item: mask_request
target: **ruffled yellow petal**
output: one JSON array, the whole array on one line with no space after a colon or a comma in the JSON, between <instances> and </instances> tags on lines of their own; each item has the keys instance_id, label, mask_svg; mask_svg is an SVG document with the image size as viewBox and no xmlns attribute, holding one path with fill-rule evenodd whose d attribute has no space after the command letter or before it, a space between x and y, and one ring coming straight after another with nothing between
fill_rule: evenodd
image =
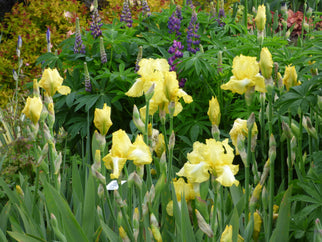
<instances>
[{"instance_id":1,"label":"ruffled yellow petal","mask_svg":"<svg viewBox=\"0 0 322 242\"><path fill-rule=\"evenodd\" d=\"M236 77L234 76L230 78L229 82L226 83L221 85L221 89L225 90L229 90L233 92L234 93L242 94L246 92L248 88L249 87L254 85L254 82L250 79L247 78L243 79L236 79Z\"/></svg>"},{"instance_id":2,"label":"ruffled yellow petal","mask_svg":"<svg viewBox=\"0 0 322 242\"><path fill-rule=\"evenodd\" d=\"M215 179L222 185L228 187L232 186L234 183L237 187L239 185L239 181L235 179L234 174L235 172L235 175L238 171L238 166L235 166L224 165L222 168L222 172L218 174L217 173L218 177ZM233 167L233 170L230 168ZM237 167L237 169L235 168Z\"/></svg>"},{"instance_id":3,"label":"ruffled yellow petal","mask_svg":"<svg viewBox=\"0 0 322 242\"><path fill-rule=\"evenodd\" d=\"M208 180L210 176L208 170L209 172L209 165L205 162L201 162L197 164L191 164L187 162L186 162L179 172L175 173L179 176L183 176L187 178L190 183L201 183Z\"/></svg>"},{"instance_id":4,"label":"ruffled yellow petal","mask_svg":"<svg viewBox=\"0 0 322 242\"><path fill-rule=\"evenodd\" d=\"M129 91L124 94L131 97L139 97L143 95L143 90L144 92L143 87L144 83L142 79L138 78L140 79L137 79L136 81L129 90Z\"/></svg>"},{"instance_id":5,"label":"ruffled yellow petal","mask_svg":"<svg viewBox=\"0 0 322 242\"><path fill-rule=\"evenodd\" d=\"M127 158L130 160L133 160L134 164L137 165L141 165L150 164L152 161L152 156L149 147L144 143L142 135L138 135L135 141L131 146L128 152L129 154Z\"/></svg>"},{"instance_id":6,"label":"ruffled yellow petal","mask_svg":"<svg viewBox=\"0 0 322 242\"><path fill-rule=\"evenodd\" d=\"M105 167L110 170L114 170L113 171L110 175L111 179L118 179L125 164L127 160L127 158L122 158L115 156L111 156L113 155L109 154L102 159L104 162Z\"/></svg>"},{"instance_id":7,"label":"ruffled yellow petal","mask_svg":"<svg viewBox=\"0 0 322 242\"><path fill-rule=\"evenodd\" d=\"M112 155L113 156L122 157L126 158L128 155L129 150L132 144L128 136L124 130L117 130L119 131L115 131L112 136L112 147L110 152Z\"/></svg>"},{"instance_id":8,"label":"ruffled yellow petal","mask_svg":"<svg viewBox=\"0 0 322 242\"><path fill-rule=\"evenodd\" d=\"M263 93L266 92L265 79L259 74L258 74L254 77L253 78L253 79L255 83L255 90Z\"/></svg>"},{"instance_id":9,"label":"ruffled yellow petal","mask_svg":"<svg viewBox=\"0 0 322 242\"><path fill-rule=\"evenodd\" d=\"M194 189L193 190L193 185L189 183L186 183L183 178L179 178L178 180L173 182L174 187L178 202L179 201L181 201L181 199L184 195L185 200L193 200L196 196Z\"/></svg>"},{"instance_id":10,"label":"ruffled yellow petal","mask_svg":"<svg viewBox=\"0 0 322 242\"><path fill-rule=\"evenodd\" d=\"M237 146L237 139L239 135L240 135L246 138L248 135L247 120L244 120L239 118L234 121L234 124L232 128L229 133L231 138L232 142L236 149L236 154L240 154L239 153ZM258 131L256 123L254 123L252 130L252 136L253 136L257 135Z\"/></svg>"},{"instance_id":11,"label":"ruffled yellow petal","mask_svg":"<svg viewBox=\"0 0 322 242\"><path fill-rule=\"evenodd\" d=\"M63 86L58 87L57 91L62 95L66 95L70 94L71 90L70 87L62 85Z\"/></svg>"},{"instance_id":12,"label":"ruffled yellow petal","mask_svg":"<svg viewBox=\"0 0 322 242\"><path fill-rule=\"evenodd\" d=\"M233 60L233 68L232 72L235 77L237 80L250 79L259 73L259 66L256 60L256 57L253 57L241 55L240 56L236 56Z\"/></svg>"},{"instance_id":13,"label":"ruffled yellow petal","mask_svg":"<svg viewBox=\"0 0 322 242\"><path fill-rule=\"evenodd\" d=\"M189 103L193 102L193 98L184 91L185 90L179 89L177 93L177 94L179 98L182 97L185 103L189 104Z\"/></svg>"}]
</instances>

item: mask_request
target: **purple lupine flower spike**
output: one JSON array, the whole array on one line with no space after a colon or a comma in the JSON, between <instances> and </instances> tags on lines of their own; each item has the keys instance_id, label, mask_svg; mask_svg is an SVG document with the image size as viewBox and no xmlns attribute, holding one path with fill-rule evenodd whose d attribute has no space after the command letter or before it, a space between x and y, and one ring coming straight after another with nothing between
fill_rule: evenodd
<instances>
[{"instance_id":1,"label":"purple lupine flower spike","mask_svg":"<svg viewBox=\"0 0 322 242\"><path fill-rule=\"evenodd\" d=\"M133 23L131 12L129 7L128 0L124 0L123 4L123 8L122 13L120 19L121 22L125 22L127 26L128 27L132 27L132 23Z\"/></svg>"},{"instance_id":2,"label":"purple lupine flower spike","mask_svg":"<svg viewBox=\"0 0 322 242\"><path fill-rule=\"evenodd\" d=\"M100 37L100 49L101 63L103 64L107 62L107 57L104 46L103 37Z\"/></svg>"},{"instance_id":3,"label":"purple lupine flower spike","mask_svg":"<svg viewBox=\"0 0 322 242\"><path fill-rule=\"evenodd\" d=\"M84 62L84 67L85 83L85 91L87 92L91 92L92 88L89 74L87 66L87 64L88 63Z\"/></svg>"},{"instance_id":4,"label":"purple lupine flower spike","mask_svg":"<svg viewBox=\"0 0 322 242\"><path fill-rule=\"evenodd\" d=\"M173 54L168 60L168 64L170 65L170 71L175 71L177 63L174 63L176 59L183 57L183 53L180 51L184 49L184 47L180 41L173 40L173 45L169 48L168 53Z\"/></svg>"},{"instance_id":5,"label":"purple lupine flower spike","mask_svg":"<svg viewBox=\"0 0 322 242\"><path fill-rule=\"evenodd\" d=\"M76 26L75 39L74 48L73 48L75 55L76 53L80 53L85 54L86 53L84 44L82 42L80 27L79 23L79 19L77 16L76 21Z\"/></svg>"},{"instance_id":6,"label":"purple lupine flower spike","mask_svg":"<svg viewBox=\"0 0 322 242\"><path fill-rule=\"evenodd\" d=\"M94 0L94 7L92 17L92 22L90 27L91 33L92 34L94 38L96 38L102 35L101 27L103 24L101 23L101 19L98 12L98 7L97 0Z\"/></svg>"},{"instance_id":7,"label":"purple lupine flower spike","mask_svg":"<svg viewBox=\"0 0 322 242\"><path fill-rule=\"evenodd\" d=\"M51 52L51 33L49 28L48 26L46 34L47 46L47 52Z\"/></svg>"},{"instance_id":8,"label":"purple lupine flower spike","mask_svg":"<svg viewBox=\"0 0 322 242\"><path fill-rule=\"evenodd\" d=\"M177 5L176 10L170 17L168 21L168 27L169 31L167 31L171 34L172 33L176 33L176 36L180 36L181 34L180 30L181 26L181 22L183 18L182 16L181 7Z\"/></svg>"},{"instance_id":9,"label":"purple lupine flower spike","mask_svg":"<svg viewBox=\"0 0 322 242\"><path fill-rule=\"evenodd\" d=\"M142 3L142 14L143 16L147 16L147 17L151 16L151 14L149 6L147 0L143 0Z\"/></svg>"},{"instance_id":10,"label":"purple lupine flower spike","mask_svg":"<svg viewBox=\"0 0 322 242\"><path fill-rule=\"evenodd\" d=\"M198 50L199 52L199 46L198 48L200 41L200 35L197 34L199 27L199 23L197 23L197 15L195 11L193 11L190 23L189 24L187 34L187 50L190 52L195 54Z\"/></svg>"}]
</instances>

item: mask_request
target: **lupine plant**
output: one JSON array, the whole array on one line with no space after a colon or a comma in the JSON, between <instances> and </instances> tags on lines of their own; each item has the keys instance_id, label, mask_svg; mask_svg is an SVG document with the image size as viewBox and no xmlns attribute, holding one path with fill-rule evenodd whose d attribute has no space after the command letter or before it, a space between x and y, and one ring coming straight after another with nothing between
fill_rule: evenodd
<instances>
[{"instance_id":1,"label":"lupine plant","mask_svg":"<svg viewBox=\"0 0 322 242\"><path fill-rule=\"evenodd\" d=\"M99 20L97 1L93 5L93 21L87 26L81 26L76 21L75 34L62 42L62 53L57 53L53 48L37 60L42 69L41 78L34 80L31 94L27 98L22 111L14 115L23 117L31 146L29 152L32 156L32 176L20 175L18 180L9 182L0 177L0 186L3 192L0 207L0 237L2 241L262 241L321 241L321 196L321 109L322 111L320 30L301 36L301 45L293 46L284 35L272 33L268 19L272 17L267 6L257 3L253 30L248 30L247 22L235 23L238 7L231 16L228 12L220 18L223 24L219 24L212 13L196 8L190 2L179 7L174 4L161 12L143 15L128 26L121 17L108 25ZM65 138L65 145L59 144L62 134ZM217 16L221 16L219 5L215 10ZM10 130L5 121L1 120L6 130ZM179 84L183 78L187 80L184 86ZM247 17L249 7L245 0Z\"/></svg>"}]
</instances>

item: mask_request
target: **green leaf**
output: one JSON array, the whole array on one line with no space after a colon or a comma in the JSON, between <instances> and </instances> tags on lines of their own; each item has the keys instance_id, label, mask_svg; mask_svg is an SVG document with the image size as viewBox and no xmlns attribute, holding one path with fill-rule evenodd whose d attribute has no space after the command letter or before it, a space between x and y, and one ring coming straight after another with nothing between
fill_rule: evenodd
<instances>
[{"instance_id":1,"label":"green leaf","mask_svg":"<svg viewBox=\"0 0 322 242\"><path fill-rule=\"evenodd\" d=\"M58 221L58 225L60 230L65 236L68 241L72 242L89 241L77 220L72 212L65 199L59 194L55 188L48 183L44 183L44 193L49 213L53 213L56 217Z\"/></svg>"},{"instance_id":2,"label":"green leaf","mask_svg":"<svg viewBox=\"0 0 322 242\"><path fill-rule=\"evenodd\" d=\"M8 234L13 238L18 241L29 242L37 242L42 241L40 242L44 242L46 241L40 238L38 238L34 236L23 233L15 232L8 231Z\"/></svg>"},{"instance_id":3,"label":"green leaf","mask_svg":"<svg viewBox=\"0 0 322 242\"><path fill-rule=\"evenodd\" d=\"M7 242L8 240L6 238L5 233L4 235L3 231L6 231L1 229L0 230L0 240L3 242Z\"/></svg>"},{"instance_id":4,"label":"green leaf","mask_svg":"<svg viewBox=\"0 0 322 242\"><path fill-rule=\"evenodd\" d=\"M66 103L69 108L74 104L74 102L73 104L76 94L76 92L74 92L70 93L69 95L67 95L66 99Z\"/></svg>"},{"instance_id":5,"label":"green leaf","mask_svg":"<svg viewBox=\"0 0 322 242\"><path fill-rule=\"evenodd\" d=\"M195 237L194 233L193 228L190 221L189 213L186 201L183 197L183 199L181 199L181 222L182 230L181 228L182 233L182 237L183 241L188 241L193 242L195 241Z\"/></svg>"},{"instance_id":6,"label":"green leaf","mask_svg":"<svg viewBox=\"0 0 322 242\"><path fill-rule=\"evenodd\" d=\"M232 225L233 229L232 241L237 241L239 230L239 218L238 211L236 207L236 205L233 210L233 213L229 224Z\"/></svg>"},{"instance_id":7,"label":"green leaf","mask_svg":"<svg viewBox=\"0 0 322 242\"><path fill-rule=\"evenodd\" d=\"M289 235L290 215L290 206L291 202L290 199L292 192L292 184L286 191L281 202L279 211L279 215L276 224L276 226L270 239L270 242L289 241Z\"/></svg>"},{"instance_id":8,"label":"green leaf","mask_svg":"<svg viewBox=\"0 0 322 242\"><path fill-rule=\"evenodd\" d=\"M92 239L92 237L94 233L94 229L96 213L95 200L96 189L94 184L93 177L90 173L86 184L85 191L84 203L83 212L82 223L82 227L84 231L87 236L87 238Z\"/></svg>"},{"instance_id":9,"label":"green leaf","mask_svg":"<svg viewBox=\"0 0 322 242\"><path fill-rule=\"evenodd\" d=\"M104 223L104 221L100 219L100 222L102 229L103 232L106 236L111 242L118 241L119 241L119 237L108 225Z\"/></svg>"},{"instance_id":10,"label":"green leaf","mask_svg":"<svg viewBox=\"0 0 322 242\"><path fill-rule=\"evenodd\" d=\"M190 135L191 139L192 142L196 141L199 135L200 129L199 125L198 124L194 124L196 125L193 125L190 131Z\"/></svg>"}]
</instances>

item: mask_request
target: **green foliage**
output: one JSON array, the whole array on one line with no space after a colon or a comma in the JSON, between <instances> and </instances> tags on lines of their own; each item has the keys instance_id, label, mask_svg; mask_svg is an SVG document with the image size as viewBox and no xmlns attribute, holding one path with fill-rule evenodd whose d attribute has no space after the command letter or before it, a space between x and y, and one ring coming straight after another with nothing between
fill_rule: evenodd
<instances>
[{"instance_id":1,"label":"green foliage","mask_svg":"<svg viewBox=\"0 0 322 242\"><path fill-rule=\"evenodd\" d=\"M22 44L21 55L23 59L23 75L18 87L22 88L24 84L28 83L34 78L38 76L41 69L35 65L35 61L41 53L47 52L46 32L48 27L51 32L51 43L53 48L56 49L60 42L68 36L73 29L76 17L81 16L81 23L85 23L87 20L86 8L76 0L60 1L46 1L37 0L33 1L28 1L14 5L11 12L6 14L0 26L0 31L2 35L0 46L0 62L2 63L0 67L0 90L10 97L10 90L14 88L14 81L12 77L12 68L17 69L17 60L16 49L18 36L22 37ZM1 106L7 103L8 99L1 101ZM1 95L2 98L7 95Z\"/></svg>"}]
</instances>

